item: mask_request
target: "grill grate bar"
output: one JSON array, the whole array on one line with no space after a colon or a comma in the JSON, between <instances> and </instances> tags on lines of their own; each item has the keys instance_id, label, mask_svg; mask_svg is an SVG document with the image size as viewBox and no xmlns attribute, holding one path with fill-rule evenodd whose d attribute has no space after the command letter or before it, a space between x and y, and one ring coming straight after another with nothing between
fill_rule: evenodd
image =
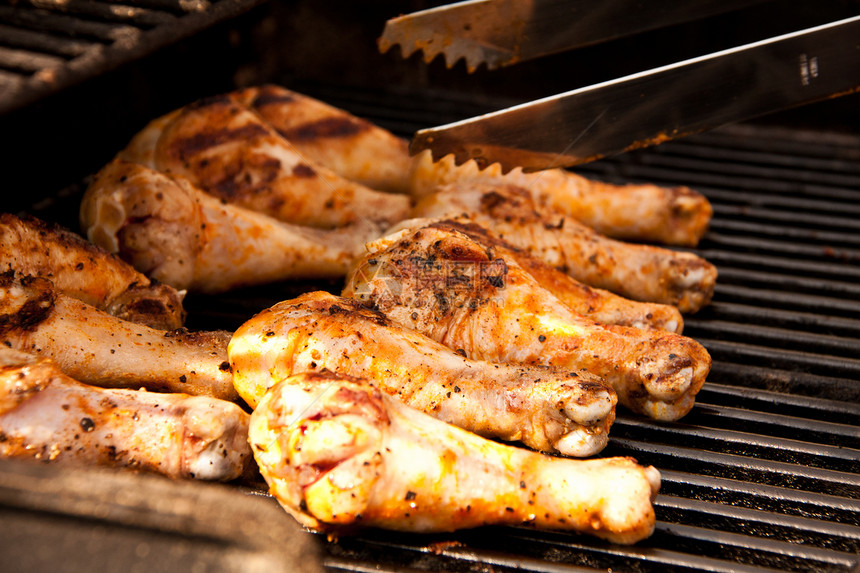
<instances>
[{"instance_id":1,"label":"grill grate bar","mask_svg":"<svg viewBox=\"0 0 860 573\"><path fill-rule=\"evenodd\" d=\"M805 293L798 293L782 292L766 288L756 288L740 285L721 283L721 276L715 288L715 302L738 302L750 304L758 304L765 309L771 308L794 309L839 317L849 317L857 314L857 302L853 300Z\"/></svg>"},{"instance_id":2,"label":"grill grate bar","mask_svg":"<svg viewBox=\"0 0 860 573\"><path fill-rule=\"evenodd\" d=\"M697 399L707 404L732 407L755 411L775 413L790 416L814 419L854 426L860 426L860 402L828 400L790 394L715 383L710 380L697 395Z\"/></svg>"},{"instance_id":3,"label":"grill grate bar","mask_svg":"<svg viewBox=\"0 0 860 573\"><path fill-rule=\"evenodd\" d=\"M9 70L32 74L37 72L42 69L55 67L61 65L66 61L62 58L19 50L13 50L0 46L0 67Z\"/></svg>"},{"instance_id":4,"label":"grill grate bar","mask_svg":"<svg viewBox=\"0 0 860 573\"><path fill-rule=\"evenodd\" d=\"M835 316L822 315L817 313L794 310L787 311L775 308L764 308L740 303L726 302L716 302L696 315L685 318L685 324L696 326L700 320L706 320L712 317L718 317L722 320L734 323L745 323L766 326L777 326L797 331L812 332L853 339L860 338L860 320Z\"/></svg>"},{"instance_id":5,"label":"grill grate bar","mask_svg":"<svg viewBox=\"0 0 860 573\"><path fill-rule=\"evenodd\" d=\"M692 448L736 455L753 456L757 458L804 465L843 472L853 472L860 464L860 450L839 446L830 446L825 442L800 441L797 436L809 441L821 434L814 430L808 433L818 434L808 439L805 426L815 425L805 420L793 432L794 439L773 437L777 435L787 433L785 429L766 435L732 429L737 418L724 418L721 411L717 416L707 416L707 422L714 422L708 426L693 423L675 424L658 424L644 420L620 416L616 420L612 430L613 437L650 443L681 443ZM741 419L741 427L749 425L749 420ZM707 411L711 409L708 405L695 408ZM854 441L860 444L860 435L854 435Z\"/></svg>"},{"instance_id":6,"label":"grill grate bar","mask_svg":"<svg viewBox=\"0 0 860 573\"><path fill-rule=\"evenodd\" d=\"M696 338L704 337L735 342L747 342L759 345L767 345L787 350L792 349L834 356L854 357L860 355L860 339L849 338L824 334L816 334L808 332L754 324L746 325L718 319L707 320L686 319L686 331ZM858 362L858 372L860 372L860 362Z\"/></svg>"},{"instance_id":7,"label":"grill grate bar","mask_svg":"<svg viewBox=\"0 0 860 573\"><path fill-rule=\"evenodd\" d=\"M706 526L730 532L774 538L802 545L808 545L845 552L860 552L860 527L796 516L776 515L772 512L659 494L655 502L655 510L660 521L690 525Z\"/></svg>"},{"instance_id":8,"label":"grill grate bar","mask_svg":"<svg viewBox=\"0 0 860 573\"><path fill-rule=\"evenodd\" d=\"M853 403L860 402L860 387L855 380L829 376L782 368L778 365L774 366L745 364L731 361L728 355L713 363L709 376L709 381L737 386L742 385L746 387L775 392L782 392L830 400L841 400Z\"/></svg>"},{"instance_id":9,"label":"grill grate bar","mask_svg":"<svg viewBox=\"0 0 860 573\"><path fill-rule=\"evenodd\" d=\"M860 284L786 274L751 270L745 269L720 267L719 272L719 280L723 283L737 283L770 290L776 287L785 290L790 289L810 293L820 293L843 298L855 303L848 306L854 311L860 310Z\"/></svg>"},{"instance_id":10,"label":"grill grate bar","mask_svg":"<svg viewBox=\"0 0 860 573\"><path fill-rule=\"evenodd\" d=\"M702 474L736 480L796 489L806 492L826 492L835 496L856 499L855 510L860 511L860 475L770 460L763 460L732 454L706 451L680 446L665 444L654 445L623 438L610 438L610 443L603 455L627 455L635 457L641 463L646 463L662 469L686 469L692 462Z\"/></svg>"},{"instance_id":11,"label":"grill grate bar","mask_svg":"<svg viewBox=\"0 0 860 573\"><path fill-rule=\"evenodd\" d=\"M764 483L759 483L671 468L660 468L662 477L661 496L665 495L711 502L733 507L741 507L766 511L779 515L790 515L839 523L854 526L860 526L860 505L857 500L815 491L805 491Z\"/></svg>"},{"instance_id":12,"label":"grill grate bar","mask_svg":"<svg viewBox=\"0 0 860 573\"><path fill-rule=\"evenodd\" d=\"M846 268L844 261L853 260L860 261L860 249L836 249L831 245L818 245L805 242L781 241L773 239L764 239L753 236L745 236L727 235L714 232L709 232L699 253L706 258L712 258L717 262L723 262L729 264L751 264L758 265L763 262L778 268L825 274L837 274L839 269L854 276L860 276L860 269ZM814 262L792 260L786 261L773 256L810 257ZM742 254L743 251L750 251L757 254ZM728 247L734 251L725 251Z\"/></svg>"},{"instance_id":13,"label":"grill grate bar","mask_svg":"<svg viewBox=\"0 0 860 573\"><path fill-rule=\"evenodd\" d=\"M18 6L28 5L38 9L48 10L54 13L64 14L108 22L122 22L143 28L152 27L176 20L173 15L123 3L111 2L101 2L97 0L19 0Z\"/></svg>"},{"instance_id":14,"label":"grill grate bar","mask_svg":"<svg viewBox=\"0 0 860 573\"><path fill-rule=\"evenodd\" d=\"M734 219L724 219L718 217L711 221L710 228L712 232L718 232L740 234L750 237L777 237L800 242L801 244L820 243L833 247L841 245L849 247L860 247L860 237L852 233L842 233L819 229L808 229L797 227L787 227L775 225L770 225ZM711 240L711 232L705 238L705 243ZM828 257L835 256L828 253Z\"/></svg>"},{"instance_id":15,"label":"grill grate bar","mask_svg":"<svg viewBox=\"0 0 860 573\"><path fill-rule=\"evenodd\" d=\"M93 44L88 42L58 37L52 35L0 24L0 42L11 48L18 48L26 50L70 58L84 54Z\"/></svg>"},{"instance_id":16,"label":"grill grate bar","mask_svg":"<svg viewBox=\"0 0 860 573\"><path fill-rule=\"evenodd\" d=\"M837 262L788 259L782 256L775 256L758 252L754 253L732 252L710 248L706 248L698 252L704 257L720 267L732 271L737 271L743 268L761 269L762 273L767 272L772 273L780 282L786 274L792 273L788 276L801 275L806 278L814 275L816 280L826 279L833 282L836 288L845 289L840 283L846 282L852 287L857 285L852 279L860 279L860 267L851 267ZM751 247L762 245L760 241L751 241ZM845 279L840 282L839 277ZM759 250L764 252L764 247ZM784 254L791 254L790 251ZM821 254L825 255L822 249Z\"/></svg>"},{"instance_id":17,"label":"grill grate bar","mask_svg":"<svg viewBox=\"0 0 860 573\"><path fill-rule=\"evenodd\" d=\"M134 36L140 31L133 26L84 20L75 17L62 14L55 14L41 9L27 10L19 10L6 6L0 6L0 22L32 30L75 38L82 37L96 40L107 44Z\"/></svg>"},{"instance_id":18,"label":"grill grate bar","mask_svg":"<svg viewBox=\"0 0 860 573\"><path fill-rule=\"evenodd\" d=\"M817 355L813 353L761 346L752 344L728 342L695 337L697 341L704 345L715 360L719 360L753 364L769 364L774 368L792 368L800 371L811 372L819 375L837 377L856 380L860 379L860 360Z\"/></svg>"}]
</instances>

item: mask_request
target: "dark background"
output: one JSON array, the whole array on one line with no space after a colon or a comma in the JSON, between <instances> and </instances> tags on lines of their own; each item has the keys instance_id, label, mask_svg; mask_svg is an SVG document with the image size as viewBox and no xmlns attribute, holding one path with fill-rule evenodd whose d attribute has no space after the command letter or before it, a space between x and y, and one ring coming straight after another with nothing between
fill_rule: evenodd
<instances>
[{"instance_id":1,"label":"dark background","mask_svg":"<svg viewBox=\"0 0 860 573\"><path fill-rule=\"evenodd\" d=\"M441 57L427 64L418 53L404 60L396 49L381 55L375 44L387 18L437 4L432 2L300 0L270 0L242 15L150 55L0 117L0 131L3 137L4 211L24 210L40 199L76 185L107 162L148 120L204 96L262 82L274 82L318 96L340 89L377 93L418 101L430 110L438 102L462 101L461 107L447 105L445 112L469 115L548 95L859 13L860 5L857 1L763 2L743 10L702 21L672 27L494 71L480 69L469 75L462 61L448 69ZM806 129L860 133L860 93L762 117L756 121ZM431 115L423 127L430 127L436 119Z\"/></svg>"}]
</instances>

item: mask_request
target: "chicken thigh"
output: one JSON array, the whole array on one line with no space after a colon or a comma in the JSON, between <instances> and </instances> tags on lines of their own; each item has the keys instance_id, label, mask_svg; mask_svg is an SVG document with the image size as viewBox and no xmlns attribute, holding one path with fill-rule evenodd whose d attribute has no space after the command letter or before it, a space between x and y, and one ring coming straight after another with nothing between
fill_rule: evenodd
<instances>
[{"instance_id":1,"label":"chicken thigh","mask_svg":"<svg viewBox=\"0 0 860 573\"><path fill-rule=\"evenodd\" d=\"M362 526L419 532L449 531L491 524L524 524L538 528L570 530L594 535L616 543L633 543L650 535L656 523L652 501L659 487L660 473L652 467L642 467L630 458L574 460L553 457L487 440L410 408L363 381L332 374L310 373L282 379L267 392L251 417L249 435L254 455L271 491L285 509L306 527L336 532Z\"/></svg>"},{"instance_id":2,"label":"chicken thigh","mask_svg":"<svg viewBox=\"0 0 860 573\"><path fill-rule=\"evenodd\" d=\"M597 377L584 370L496 364L467 359L460 354L414 331L392 324L380 314L365 308L357 302L316 291L279 303L251 318L234 333L228 351L237 391L252 407L256 407L266 390L279 380L302 372L327 370L364 378L382 391L433 416L484 436L523 443L532 448L575 456L588 456L600 451L606 445L609 428L614 418L615 393Z\"/></svg>"}]
</instances>

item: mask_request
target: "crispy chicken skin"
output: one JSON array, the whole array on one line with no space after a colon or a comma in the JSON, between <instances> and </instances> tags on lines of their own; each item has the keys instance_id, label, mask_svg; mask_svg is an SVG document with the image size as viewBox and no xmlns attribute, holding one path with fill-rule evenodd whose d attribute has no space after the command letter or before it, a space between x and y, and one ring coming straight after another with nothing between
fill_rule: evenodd
<instances>
[{"instance_id":1,"label":"crispy chicken skin","mask_svg":"<svg viewBox=\"0 0 860 573\"><path fill-rule=\"evenodd\" d=\"M514 261L539 282L542 287L550 292L574 311L598 322L643 328L651 328L680 333L683 329L683 317L678 309L670 305L634 301L614 294L605 290L591 287L556 269L501 239L486 228L475 223L471 217L461 216L456 218L418 219L406 220L391 228L387 236L372 242L366 248L371 254L385 247L399 231L429 226L436 223L456 227L456 231L483 248L492 248L497 259ZM452 260L445 263L446 267L462 267L473 263ZM355 276L355 268L364 263L359 259L349 276ZM366 253L363 261L374 257ZM375 270L368 269L360 272L366 274Z\"/></svg>"},{"instance_id":2,"label":"crispy chicken skin","mask_svg":"<svg viewBox=\"0 0 860 573\"><path fill-rule=\"evenodd\" d=\"M615 389L620 403L638 413L660 420L675 420L689 412L710 368L711 357L698 342L675 333L599 323L572 310L511 257L506 258L496 246L477 243L462 224L452 221L440 221L415 229L406 229L368 245L369 252L351 275L343 294L364 302L396 323L415 330L474 359L513 364L545 364L576 370L583 368L602 377Z\"/></svg>"},{"instance_id":3,"label":"crispy chicken skin","mask_svg":"<svg viewBox=\"0 0 860 573\"><path fill-rule=\"evenodd\" d=\"M373 189L402 193L408 193L411 162L406 141L367 121L318 100L275 85L266 85L237 91L230 94L233 99L253 110L306 158L333 171L342 177L362 184Z\"/></svg>"},{"instance_id":4,"label":"crispy chicken skin","mask_svg":"<svg viewBox=\"0 0 860 573\"><path fill-rule=\"evenodd\" d=\"M71 231L29 216L18 217L9 213L0 215L0 271L12 270L16 276L37 276L50 279L60 292L83 301L120 318L164 330L180 329L184 320L182 301L184 294L167 285L152 281L116 256L87 241Z\"/></svg>"},{"instance_id":5,"label":"crispy chicken skin","mask_svg":"<svg viewBox=\"0 0 860 573\"><path fill-rule=\"evenodd\" d=\"M528 191L515 185L477 181L464 181L439 187L416 205L411 213L416 217L450 217L465 214L497 236L589 285L611 291L634 300L654 302L676 306L681 312L695 312L709 303L713 295L717 274L716 267L696 255L648 245L627 243L607 238L555 208L539 205Z\"/></svg>"},{"instance_id":6,"label":"crispy chicken skin","mask_svg":"<svg viewBox=\"0 0 860 573\"><path fill-rule=\"evenodd\" d=\"M226 351L231 334L225 331L191 332L184 329L162 331L119 319L78 300L57 292L49 280L36 277L25 277L19 280L8 273L0 275L0 345L52 359L67 376L85 383L103 387L144 388L155 391L176 392L234 400L238 398L232 384L232 377Z\"/></svg>"},{"instance_id":7,"label":"crispy chicken skin","mask_svg":"<svg viewBox=\"0 0 860 573\"><path fill-rule=\"evenodd\" d=\"M376 191L342 177L305 157L255 113L225 94L201 100L156 120L141 131L118 157L148 166L164 173L185 176L196 186L222 200L260 212L286 222L325 228L337 227L362 220L386 226L405 217L410 205L408 197Z\"/></svg>"},{"instance_id":8,"label":"crispy chicken skin","mask_svg":"<svg viewBox=\"0 0 860 573\"><path fill-rule=\"evenodd\" d=\"M344 276L357 253L361 251L365 242L378 236L380 228L362 221L332 231L288 224L250 210L222 202L195 188L182 177L170 177L144 166L116 159L95 176L84 196L81 207L81 223L89 240L110 252L116 253L144 274L177 288L210 293L225 291L237 287L293 278L311 277L320 278Z\"/></svg>"},{"instance_id":9,"label":"crispy chicken skin","mask_svg":"<svg viewBox=\"0 0 860 573\"><path fill-rule=\"evenodd\" d=\"M470 360L414 331L392 324L379 313L366 309L356 301L317 291L277 304L251 318L234 333L228 351L237 391L252 407L256 407L266 390L279 380L302 372L326 370L365 378L377 388L411 406L483 436L521 442L535 449L577 456L593 455L604 447L614 415L615 395L611 389L586 371L529 366L513 366Z\"/></svg>"},{"instance_id":10,"label":"crispy chicken skin","mask_svg":"<svg viewBox=\"0 0 860 573\"><path fill-rule=\"evenodd\" d=\"M130 390L106 389L85 385L65 375L49 360L7 348L0 349L0 456L30 458L63 464L74 463L97 464L154 471L171 477L226 481L240 476L253 458L247 440L249 416L235 404L211 398L178 394L161 394Z\"/></svg>"},{"instance_id":11,"label":"crispy chicken skin","mask_svg":"<svg viewBox=\"0 0 860 573\"><path fill-rule=\"evenodd\" d=\"M519 186L529 191L537 204L542 207L551 207L608 237L683 246L695 246L705 234L713 212L711 205L704 196L686 187L667 188L649 184L616 185L590 180L566 170L550 169L533 173L524 173L519 168L503 175L498 163L480 171L473 160L456 167L452 155L433 164L429 151L415 157L412 175L412 190L415 198L420 199L432 192L437 186L464 180L507 183Z\"/></svg>"},{"instance_id":12,"label":"crispy chicken skin","mask_svg":"<svg viewBox=\"0 0 860 573\"><path fill-rule=\"evenodd\" d=\"M588 460L557 458L491 441L440 421L403 404L363 381L330 374L304 373L276 383L251 416L249 437L254 455L272 493L289 513L308 528L338 533L360 526L419 532L449 531L491 524L523 524L538 528L571 530L594 535L618 543L633 543L650 535L656 522L652 502L659 488L660 474L654 467L641 467L633 459L618 457Z\"/></svg>"}]
</instances>

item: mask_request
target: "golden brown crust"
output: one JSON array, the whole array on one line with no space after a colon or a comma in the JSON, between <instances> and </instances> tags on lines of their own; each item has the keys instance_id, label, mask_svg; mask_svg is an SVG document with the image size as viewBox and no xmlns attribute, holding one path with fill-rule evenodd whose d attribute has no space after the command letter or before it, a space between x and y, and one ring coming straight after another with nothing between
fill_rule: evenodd
<instances>
[{"instance_id":1,"label":"golden brown crust","mask_svg":"<svg viewBox=\"0 0 860 573\"><path fill-rule=\"evenodd\" d=\"M169 286L153 282L121 259L66 229L30 216L17 217L10 214L0 214L0 269L13 271L17 277L36 276L51 280L59 291L106 311L117 317L165 330L182 327L184 319L181 294Z\"/></svg>"}]
</instances>

